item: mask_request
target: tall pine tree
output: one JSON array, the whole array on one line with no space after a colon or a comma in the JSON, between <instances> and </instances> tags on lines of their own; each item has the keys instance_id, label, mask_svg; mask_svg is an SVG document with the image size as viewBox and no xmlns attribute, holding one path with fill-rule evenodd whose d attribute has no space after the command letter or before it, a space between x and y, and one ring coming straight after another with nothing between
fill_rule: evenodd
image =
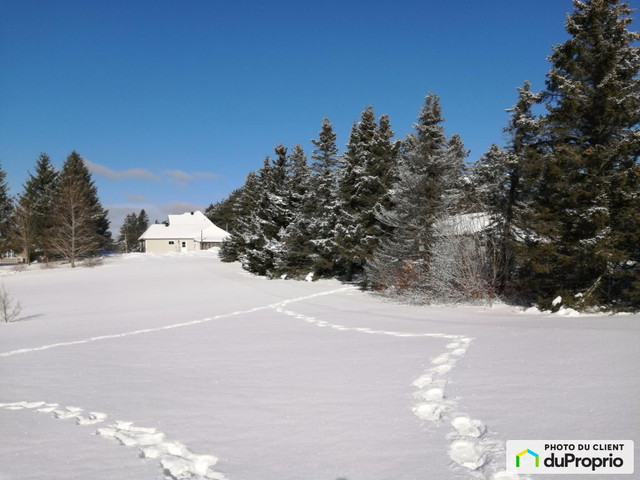
<instances>
[{"instance_id":1,"label":"tall pine tree","mask_svg":"<svg viewBox=\"0 0 640 480\"><path fill-rule=\"evenodd\" d=\"M13 244L14 238L12 224L12 218L14 207L12 199L9 194L9 189L6 180L6 173L0 166L0 255L4 255L13 249L14 245Z\"/></svg>"},{"instance_id":2,"label":"tall pine tree","mask_svg":"<svg viewBox=\"0 0 640 480\"><path fill-rule=\"evenodd\" d=\"M401 157L397 172L398 178L393 188L392 203L390 207L377 209L378 220L393 230L391 236L384 239L368 269L369 280L377 287L394 287L415 291L427 297L430 286L431 255L434 242L434 226L439 219L443 219L457 212L458 206L464 199L464 183L463 179L465 151L459 136L454 135L449 139L445 136L440 101L437 95L429 93L414 128L416 132L409 135L403 143Z\"/></svg>"},{"instance_id":3,"label":"tall pine tree","mask_svg":"<svg viewBox=\"0 0 640 480\"><path fill-rule=\"evenodd\" d=\"M41 153L36 164L35 174L30 173L17 202L15 223L17 235L21 243L29 263L36 257L41 257L47 260L49 256L47 249L47 233L51 225L55 191L57 186L58 174L46 153Z\"/></svg>"},{"instance_id":4,"label":"tall pine tree","mask_svg":"<svg viewBox=\"0 0 640 480\"><path fill-rule=\"evenodd\" d=\"M377 123L372 107L367 107L362 113L359 123L354 124L343 160L339 182L340 216L337 222L335 238L337 257L337 265L349 281L354 274L362 272L367 262L372 259L381 238L388 233L387 226L380 221L376 215L375 210L389 205L389 191L392 184L398 149L392 140L393 134L388 117L383 115Z\"/></svg>"},{"instance_id":5,"label":"tall pine tree","mask_svg":"<svg viewBox=\"0 0 640 480\"><path fill-rule=\"evenodd\" d=\"M296 277L304 276L314 269L314 246L311 240L311 225L316 204L321 201L311 189L310 184L311 175L306 155L300 145L296 145L292 149L288 159L289 163L289 168L287 181L288 185L288 208L291 214L291 218L288 224L280 234L280 239L282 243L282 249L277 253L276 268L276 273L290 275Z\"/></svg>"},{"instance_id":6,"label":"tall pine tree","mask_svg":"<svg viewBox=\"0 0 640 480\"><path fill-rule=\"evenodd\" d=\"M640 170L638 163L640 140L638 129L640 122L640 49L636 45L640 35L628 29L631 19L629 5L616 0L574 1L574 12L567 18L566 29L571 38L554 48L550 59L552 66L547 76L544 99L548 112L544 119L544 138L547 148L535 199L532 205L531 229L521 284L536 293L541 306L546 306L559 294L566 302L582 306L605 304L622 308L640 306Z\"/></svg>"},{"instance_id":7,"label":"tall pine tree","mask_svg":"<svg viewBox=\"0 0 640 480\"><path fill-rule=\"evenodd\" d=\"M311 216L309 228L310 238L313 245L314 273L320 276L334 274L335 229L340 209L338 195L339 164L338 151L336 143L337 137L328 118L324 118L318 138L312 140L314 147L311 157L313 161L311 168L312 175L310 189L316 200L312 205L313 211Z\"/></svg>"},{"instance_id":8,"label":"tall pine tree","mask_svg":"<svg viewBox=\"0 0 640 480\"><path fill-rule=\"evenodd\" d=\"M275 149L276 157L273 161L267 157L262 168L259 172L256 192L257 196L255 203L247 218L243 220L239 233L243 243L241 251L238 255L243 267L247 270L260 275L273 276L277 274L276 262L283 248L282 237L284 230L291 221L293 214L289 209L288 174L288 163L287 148L279 144Z\"/></svg>"}]
</instances>

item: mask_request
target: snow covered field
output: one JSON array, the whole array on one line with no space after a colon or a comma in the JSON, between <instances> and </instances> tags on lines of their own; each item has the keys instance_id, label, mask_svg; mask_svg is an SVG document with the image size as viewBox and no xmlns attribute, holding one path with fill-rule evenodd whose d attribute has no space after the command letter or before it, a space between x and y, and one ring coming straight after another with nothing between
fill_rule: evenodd
<instances>
[{"instance_id":1,"label":"snow covered field","mask_svg":"<svg viewBox=\"0 0 640 480\"><path fill-rule=\"evenodd\" d=\"M262 279L248 275L236 264L222 264L213 253L194 255L128 255L111 258L97 268L30 269L16 274L10 269L0 271L6 290L23 304L22 321L0 325L0 479L208 479L253 480L514 479L503 471L506 439L630 439L640 446L640 384L637 369L640 364L640 316L568 316L522 313L509 306L445 308L401 306L386 302L335 281L301 282Z\"/></svg>"}]
</instances>

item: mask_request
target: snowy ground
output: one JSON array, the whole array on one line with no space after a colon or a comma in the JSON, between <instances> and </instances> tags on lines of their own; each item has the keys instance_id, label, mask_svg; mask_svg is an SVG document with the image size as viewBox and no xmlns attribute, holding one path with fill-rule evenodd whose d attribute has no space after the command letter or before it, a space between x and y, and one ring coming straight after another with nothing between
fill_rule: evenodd
<instances>
[{"instance_id":1,"label":"snowy ground","mask_svg":"<svg viewBox=\"0 0 640 480\"><path fill-rule=\"evenodd\" d=\"M304 282L259 279L243 272L237 264L221 264L213 254L161 256L134 254L112 258L97 268L32 268L25 272L0 271L6 290L23 304L22 320L0 326L0 479L207 479L250 480L517 479L504 471L504 442L508 439L630 439L640 446L640 385L636 368L640 363L640 316L565 316L521 313L510 307L429 308L394 305L334 281Z\"/></svg>"}]
</instances>

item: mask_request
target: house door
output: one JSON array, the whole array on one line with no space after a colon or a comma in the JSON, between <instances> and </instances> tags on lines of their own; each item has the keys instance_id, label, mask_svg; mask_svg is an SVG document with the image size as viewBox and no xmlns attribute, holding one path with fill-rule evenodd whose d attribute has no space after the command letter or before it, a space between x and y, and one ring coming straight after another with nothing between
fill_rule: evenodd
<instances>
[{"instance_id":1,"label":"house door","mask_svg":"<svg viewBox=\"0 0 640 480\"><path fill-rule=\"evenodd\" d=\"M187 242L185 241L181 241L181 253L186 253L187 251Z\"/></svg>"}]
</instances>

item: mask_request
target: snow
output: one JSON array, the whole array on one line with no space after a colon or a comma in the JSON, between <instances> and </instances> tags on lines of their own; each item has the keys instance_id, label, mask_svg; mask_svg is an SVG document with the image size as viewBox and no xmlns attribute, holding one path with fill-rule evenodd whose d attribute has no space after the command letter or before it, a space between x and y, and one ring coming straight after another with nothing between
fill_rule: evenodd
<instances>
[{"instance_id":1,"label":"snow","mask_svg":"<svg viewBox=\"0 0 640 480\"><path fill-rule=\"evenodd\" d=\"M558 313L523 311L508 306L447 308L396 305L336 281L267 280L247 274L236 264L222 264L212 252L164 255L132 254L106 259L101 267L44 269L35 265L19 273L9 268L0 271L6 291L23 304L22 319L0 327L0 479L255 479L356 480L438 478L511 480L519 477L504 470L504 446L506 439L633 439L640 433L640 387L635 370L640 361L640 315L579 315L562 308Z\"/></svg>"}]
</instances>

